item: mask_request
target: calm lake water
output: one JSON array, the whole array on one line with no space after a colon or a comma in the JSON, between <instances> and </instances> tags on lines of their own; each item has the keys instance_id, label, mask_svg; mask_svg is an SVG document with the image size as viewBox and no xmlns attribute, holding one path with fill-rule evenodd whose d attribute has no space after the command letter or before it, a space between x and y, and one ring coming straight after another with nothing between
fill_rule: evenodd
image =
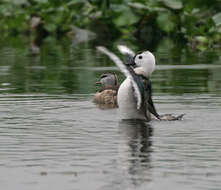
<instances>
[{"instance_id":1,"label":"calm lake water","mask_svg":"<svg viewBox=\"0 0 221 190\"><path fill-rule=\"evenodd\" d=\"M29 44L28 40L16 38L14 39L0 40L0 154L0 183L1 189L8 190L45 190L49 189L62 190L108 190L137 189L141 190L178 189L218 190L221 186L221 65L221 57L220 50L210 50L202 53L194 52L186 47L179 47L169 40L164 40L154 48L149 47L141 47L153 51L157 59L157 69L152 75L153 89L153 98L159 113L186 114L183 120L170 122L162 121L153 121L149 123L139 122L119 122L117 109L99 109L92 101L93 94L99 89L94 85L100 74L106 71L113 71L117 73L121 81L125 78L109 59L95 51L95 46L100 44L95 41L88 43L72 43L68 40L62 40L46 39L42 45L40 55L32 56L29 52ZM128 46L137 51L142 50L139 45L127 42ZM114 42L109 48L119 55L115 47L120 42Z\"/></svg>"}]
</instances>

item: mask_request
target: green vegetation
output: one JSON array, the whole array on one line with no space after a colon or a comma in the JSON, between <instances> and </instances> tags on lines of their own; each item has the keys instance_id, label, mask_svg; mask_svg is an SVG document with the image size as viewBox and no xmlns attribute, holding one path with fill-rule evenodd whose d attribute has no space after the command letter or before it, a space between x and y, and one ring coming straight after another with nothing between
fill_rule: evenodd
<instances>
[{"instance_id":1,"label":"green vegetation","mask_svg":"<svg viewBox=\"0 0 221 190\"><path fill-rule=\"evenodd\" d=\"M0 3L0 33L17 34L36 31L42 36L49 34L54 34L58 36L72 32L72 26L88 29L97 33L101 34L105 33L106 36L115 37L120 35L126 38L130 38L134 36L141 39L148 40L152 37L167 36L186 40L194 48L202 50L215 45L220 45L221 41L221 4L219 0L193 0L189 1L181 0L61 0L2 0Z\"/></svg>"}]
</instances>

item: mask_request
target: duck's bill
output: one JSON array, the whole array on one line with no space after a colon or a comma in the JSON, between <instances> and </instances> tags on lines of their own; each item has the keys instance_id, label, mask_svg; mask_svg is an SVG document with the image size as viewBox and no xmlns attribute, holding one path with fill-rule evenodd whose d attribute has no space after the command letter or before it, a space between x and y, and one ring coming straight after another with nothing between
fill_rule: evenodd
<instances>
[{"instance_id":1,"label":"duck's bill","mask_svg":"<svg viewBox=\"0 0 221 190\"><path fill-rule=\"evenodd\" d=\"M131 67L136 68L136 64L134 60L134 57L129 55L127 55L126 58L126 65L129 66L133 66Z\"/></svg>"},{"instance_id":2,"label":"duck's bill","mask_svg":"<svg viewBox=\"0 0 221 190\"><path fill-rule=\"evenodd\" d=\"M96 85L100 85L103 84L99 81L98 81L94 84Z\"/></svg>"}]
</instances>

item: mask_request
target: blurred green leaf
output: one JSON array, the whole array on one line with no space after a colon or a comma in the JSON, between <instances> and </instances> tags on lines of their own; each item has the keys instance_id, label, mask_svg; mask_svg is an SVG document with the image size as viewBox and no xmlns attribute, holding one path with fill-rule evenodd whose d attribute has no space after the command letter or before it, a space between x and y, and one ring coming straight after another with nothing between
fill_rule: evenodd
<instances>
[{"instance_id":1,"label":"blurred green leaf","mask_svg":"<svg viewBox=\"0 0 221 190\"><path fill-rule=\"evenodd\" d=\"M40 3L48 3L48 0L34 0L35 2Z\"/></svg>"},{"instance_id":2,"label":"blurred green leaf","mask_svg":"<svg viewBox=\"0 0 221 190\"><path fill-rule=\"evenodd\" d=\"M135 15L129 7L125 7L124 9L118 17L114 19L114 24L119 27L125 26L129 26L135 24L137 21L138 23L139 17L136 15Z\"/></svg>"},{"instance_id":3,"label":"blurred green leaf","mask_svg":"<svg viewBox=\"0 0 221 190\"><path fill-rule=\"evenodd\" d=\"M195 39L201 44L207 44L209 42L208 38L207 38L204 36L196 36Z\"/></svg>"},{"instance_id":4,"label":"blurred green leaf","mask_svg":"<svg viewBox=\"0 0 221 190\"><path fill-rule=\"evenodd\" d=\"M161 2L163 4L167 7L175 10L178 10L183 8L183 5L181 1L179 0L159 0L159 2Z\"/></svg>"},{"instance_id":5,"label":"blurred green leaf","mask_svg":"<svg viewBox=\"0 0 221 190\"><path fill-rule=\"evenodd\" d=\"M136 2L134 3L128 3L129 6L133 8L140 9L149 10L149 7L141 3Z\"/></svg>"},{"instance_id":6,"label":"blurred green leaf","mask_svg":"<svg viewBox=\"0 0 221 190\"><path fill-rule=\"evenodd\" d=\"M26 0L15 0L11 2L10 0L10 3L13 3L15 5L28 4L28 1Z\"/></svg>"},{"instance_id":7,"label":"blurred green leaf","mask_svg":"<svg viewBox=\"0 0 221 190\"><path fill-rule=\"evenodd\" d=\"M57 26L53 23L46 23L45 22L44 27L47 31L52 33L56 32Z\"/></svg>"},{"instance_id":8,"label":"blurred green leaf","mask_svg":"<svg viewBox=\"0 0 221 190\"><path fill-rule=\"evenodd\" d=\"M165 13L160 13L157 18L157 23L160 29L161 29L165 32L169 33L173 31L175 27L175 25L171 20L171 16L169 12L163 12Z\"/></svg>"},{"instance_id":9,"label":"blurred green leaf","mask_svg":"<svg viewBox=\"0 0 221 190\"><path fill-rule=\"evenodd\" d=\"M77 4L83 4L88 2L85 0L73 0L69 2L68 1L67 6L75 6Z\"/></svg>"},{"instance_id":10,"label":"blurred green leaf","mask_svg":"<svg viewBox=\"0 0 221 190\"><path fill-rule=\"evenodd\" d=\"M212 17L213 20L216 25L217 26L221 26L221 12L217 14Z\"/></svg>"}]
</instances>

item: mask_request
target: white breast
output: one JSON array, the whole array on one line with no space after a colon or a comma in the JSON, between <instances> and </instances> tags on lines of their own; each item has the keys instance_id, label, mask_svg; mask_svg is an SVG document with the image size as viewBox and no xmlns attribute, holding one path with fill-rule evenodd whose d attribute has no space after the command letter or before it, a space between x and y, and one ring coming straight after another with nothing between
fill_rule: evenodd
<instances>
[{"instance_id":1,"label":"white breast","mask_svg":"<svg viewBox=\"0 0 221 190\"><path fill-rule=\"evenodd\" d=\"M119 108L119 113L120 119L145 119L144 114L139 110L137 110L137 105L136 100L134 94L134 93L131 82L129 78L127 78L121 85L118 91L117 100Z\"/></svg>"}]
</instances>

